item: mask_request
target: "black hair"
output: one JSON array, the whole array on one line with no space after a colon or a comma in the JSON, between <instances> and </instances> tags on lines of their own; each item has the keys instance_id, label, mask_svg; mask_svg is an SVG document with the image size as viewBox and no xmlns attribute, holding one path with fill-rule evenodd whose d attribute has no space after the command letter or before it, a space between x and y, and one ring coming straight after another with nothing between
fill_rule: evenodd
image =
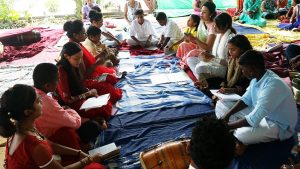
<instances>
[{"instance_id":1,"label":"black hair","mask_svg":"<svg viewBox=\"0 0 300 169\"><path fill-rule=\"evenodd\" d=\"M265 66L263 54L261 52L254 50L249 50L247 51L243 54L240 56L239 61L239 65L246 66L250 66L261 70L265 70Z\"/></svg>"},{"instance_id":2,"label":"black hair","mask_svg":"<svg viewBox=\"0 0 300 169\"><path fill-rule=\"evenodd\" d=\"M55 64L49 63L42 63L38 65L34 68L33 75L34 87L35 87L39 89L42 89L45 84L50 83L56 83L54 82L58 81L58 69Z\"/></svg>"},{"instance_id":3,"label":"black hair","mask_svg":"<svg viewBox=\"0 0 300 169\"><path fill-rule=\"evenodd\" d=\"M80 20L76 20L72 21L68 21L64 24L63 28L65 32L66 30L68 38L73 38L73 34L79 34L83 29L84 31L83 22Z\"/></svg>"},{"instance_id":4,"label":"black hair","mask_svg":"<svg viewBox=\"0 0 300 169\"><path fill-rule=\"evenodd\" d=\"M97 122L93 120L90 120L81 125L81 126L77 131L77 132L79 136L81 141L85 144L87 144L91 142L95 142L95 141L101 132L101 128L98 122Z\"/></svg>"},{"instance_id":5,"label":"black hair","mask_svg":"<svg viewBox=\"0 0 300 169\"><path fill-rule=\"evenodd\" d=\"M232 44L240 49L241 49L242 52L240 53L243 53L249 50L252 50L253 48L250 42L246 36L239 34L232 37L232 38L228 40L228 43Z\"/></svg>"},{"instance_id":6,"label":"black hair","mask_svg":"<svg viewBox=\"0 0 300 169\"><path fill-rule=\"evenodd\" d=\"M101 33L101 31L98 27L94 26L89 26L89 28L87 30L87 35L90 36L94 36L102 34Z\"/></svg>"},{"instance_id":7,"label":"black hair","mask_svg":"<svg viewBox=\"0 0 300 169\"><path fill-rule=\"evenodd\" d=\"M200 19L199 15L192 14L191 16L192 20L196 23L196 27L195 25L196 29L195 28L196 32L200 23Z\"/></svg>"},{"instance_id":8,"label":"black hair","mask_svg":"<svg viewBox=\"0 0 300 169\"><path fill-rule=\"evenodd\" d=\"M167 20L167 17L165 13L163 12L159 12L156 17L156 20L159 21L163 20Z\"/></svg>"},{"instance_id":9,"label":"black hair","mask_svg":"<svg viewBox=\"0 0 300 169\"><path fill-rule=\"evenodd\" d=\"M22 84L17 84L10 88L4 92L1 98L0 117L0 135L3 137L7 138L11 136L16 132L16 128L15 124L11 119L18 121L22 121L25 117L24 111L26 110L33 109L33 106L37 96L36 95L35 90L30 86Z\"/></svg>"},{"instance_id":10,"label":"black hair","mask_svg":"<svg viewBox=\"0 0 300 169\"><path fill-rule=\"evenodd\" d=\"M235 34L237 33L235 29L232 26L232 20L231 16L227 13L222 13L218 15L214 18L214 21L217 27L222 30L226 30L231 29L231 32Z\"/></svg>"},{"instance_id":11,"label":"black hair","mask_svg":"<svg viewBox=\"0 0 300 169\"><path fill-rule=\"evenodd\" d=\"M203 6L207 7L211 15L210 17L212 21L216 16L217 14L216 11L216 6L213 2L209 1L206 1L202 6L203 8Z\"/></svg>"},{"instance_id":12,"label":"black hair","mask_svg":"<svg viewBox=\"0 0 300 169\"><path fill-rule=\"evenodd\" d=\"M235 140L233 134L229 132L229 130L225 124L223 120L214 119L210 117L202 118L197 122L196 126L192 132L192 136L190 144L190 151L191 157L197 167L202 169L223 169L229 166L230 162L233 160L234 156L235 144Z\"/></svg>"},{"instance_id":13,"label":"black hair","mask_svg":"<svg viewBox=\"0 0 300 169\"><path fill-rule=\"evenodd\" d=\"M136 10L134 14L136 15L134 16L140 15L144 15L144 11L143 10L139 8L139 9Z\"/></svg>"},{"instance_id":14,"label":"black hair","mask_svg":"<svg viewBox=\"0 0 300 169\"><path fill-rule=\"evenodd\" d=\"M101 10L99 6L94 6L90 9L93 10L94 10L100 13L101 13Z\"/></svg>"},{"instance_id":15,"label":"black hair","mask_svg":"<svg viewBox=\"0 0 300 169\"><path fill-rule=\"evenodd\" d=\"M60 54L61 58L59 62L57 64L58 66L62 66L63 68L66 72L68 76L68 80L71 94L72 96L76 96L83 93L87 91L88 90L84 87L82 79L81 80L79 69L72 66L69 62L65 56L66 55L71 56L78 53L78 52L82 51L81 47L75 42L67 42L63 47L61 52ZM64 79L59 79L62 80Z\"/></svg>"},{"instance_id":16,"label":"black hair","mask_svg":"<svg viewBox=\"0 0 300 169\"><path fill-rule=\"evenodd\" d=\"M93 21L97 21L96 22L101 20L103 17L102 13L100 12L95 11L97 10L91 10L89 13L90 22L92 23Z\"/></svg>"}]
</instances>

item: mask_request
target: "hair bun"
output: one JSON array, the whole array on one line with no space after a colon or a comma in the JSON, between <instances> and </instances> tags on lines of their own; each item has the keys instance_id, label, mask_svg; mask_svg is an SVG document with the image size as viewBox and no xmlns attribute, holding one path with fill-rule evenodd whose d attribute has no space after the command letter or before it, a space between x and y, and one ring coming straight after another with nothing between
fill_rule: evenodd
<instances>
[{"instance_id":1,"label":"hair bun","mask_svg":"<svg viewBox=\"0 0 300 169\"><path fill-rule=\"evenodd\" d=\"M71 29L73 22L71 21L67 21L63 26L63 30L66 31L72 30Z\"/></svg>"}]
</instances>

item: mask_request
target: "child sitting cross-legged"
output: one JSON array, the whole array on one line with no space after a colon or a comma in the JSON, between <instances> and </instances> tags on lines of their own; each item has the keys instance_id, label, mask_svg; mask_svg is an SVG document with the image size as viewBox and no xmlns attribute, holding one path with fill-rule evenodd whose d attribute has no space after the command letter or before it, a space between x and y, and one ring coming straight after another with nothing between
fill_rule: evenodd
<instances>
[{"instance_id":1,"label":"child sitting cross-legged","mask_svg":"<svg viewBox=\"0 0 300 169\"><path fill-rule=\"evenodd\" d=\"M164 29L161 35L160 41L158 42L157 47L162 50L164 50L165 54L168 55L176 52L177 48L173 47L174 48L170 48L173 44L174 43L180 40L183 36L183 35L179 27L174 21L170 20L164 12L159 12L156 17L156 19L160 25L164 27Z\"/></svg>"},{"instance_id":2,"label":"child sitting cross-legged","mask_svg":"<svg viewBox=\"0 0 300 169\"><path fill-rule=\"evenodd\" d=\"M131 38L126 41L130 46L139 46L145 48L152 46L154 46L157 42L156 38L155 40L156 33L153 28L150 21L146 19L144 19L144 13L142 9L138 9L135 11L135 15L136 19L134 19L131 23L130 30L129 34Z\"/></svg>"},{"instance_id":3,"label":"child sitting cross-legged","mask_svg":"<svg viewBox=\"0 0 300 169\"><path fill-rule=\"evenodd\" d=\"M198 47L197 46L194 42L193 44L188 37L189 36L184 36L183 38L176 42L170 47L171 49L175 46L179 45L177 51L176 56L180 59L182 60L181 64L184 69L184 65L186 65L186 60L185 56L192 50ZM200 17L198 15L192 14L189 18L187 22L187 28L185 28L184 33L185 34L189 34L193 36L194 37L196 37L197 33L197 29L199 25L200 21Z\"/></svg>"},{"instance_id":4,"label":"child sitting cross-legged","mask_svg":"<svg viewBox=\"0 0 300 169\"><path fill-rule=\"evenodd\" d=\"M119 62L119 58L118 60L116 56L118 54L118 50L117 50L114 48L108 48L104 43L103 45L100 41L101 35L101 30L95 26L90 26L87 30L87 34L88 38L85 40L83 44L90 53L98 60L104 65L107 67L111 67L112 65L116 66Z\"/></svg>"}]
</instances>

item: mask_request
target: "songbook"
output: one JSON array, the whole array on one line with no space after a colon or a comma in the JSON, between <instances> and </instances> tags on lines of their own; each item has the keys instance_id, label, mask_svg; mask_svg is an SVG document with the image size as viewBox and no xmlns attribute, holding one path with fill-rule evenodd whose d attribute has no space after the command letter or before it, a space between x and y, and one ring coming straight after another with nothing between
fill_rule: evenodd
<instances>
[{"instance_id":1,"label":"songbook","mask_svg":"<svg viewBox=\"0 0 300 169\"><path fill-rule=\"evenodd\" d=\"M217 91L220 91L218 90L210 90L212 94L219 98L220 100L229 101L236 101L241 99L242 97L240 95L233 93L227 94L223 94Z\"/></svg>"},{"instance_id":2,"label":"songbook","mask_svg":"<svg viewBox=\"0 0 300 169\"><path fill-rule=\"evenodd\" d=\"M103 107L101 106L107 105L108 101L110 98L110 94L105 94L97 97L93 97L89 98L81 105L80 110L84 109L87 110L89 109Z\"/></svg>"},{"instance_id":3,"label":"songbook","mask_svg":"<svg viewBox=\"0 0 300 169\"><path fill-rule=\"evenodd\" d=\"M89 151L88 150L89 155L94 155L98 153L99 153L105 158L103 159L108 159L116 156L120 154L120 150L121 146L117 147L115 143L111 143L109 144L108 144L104 146L93 149Z\"/></svg>"}]
</instances>

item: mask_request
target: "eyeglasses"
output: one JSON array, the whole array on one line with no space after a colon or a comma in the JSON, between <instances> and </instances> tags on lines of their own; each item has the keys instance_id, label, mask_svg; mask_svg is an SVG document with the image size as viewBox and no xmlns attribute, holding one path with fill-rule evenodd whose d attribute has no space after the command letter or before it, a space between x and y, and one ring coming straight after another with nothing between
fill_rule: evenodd
<instances>
[{"instance_id":1,"label":"eyeglasses","mask_svg":"<svg viewBox=\"0 0 300 169\"><path fill-rule=\"evenodd\" d=\"M86 34L85 30L82 31L77 34L83 34L81 35L87 36L87 32Z\"/></svg>"}]
</instances>

